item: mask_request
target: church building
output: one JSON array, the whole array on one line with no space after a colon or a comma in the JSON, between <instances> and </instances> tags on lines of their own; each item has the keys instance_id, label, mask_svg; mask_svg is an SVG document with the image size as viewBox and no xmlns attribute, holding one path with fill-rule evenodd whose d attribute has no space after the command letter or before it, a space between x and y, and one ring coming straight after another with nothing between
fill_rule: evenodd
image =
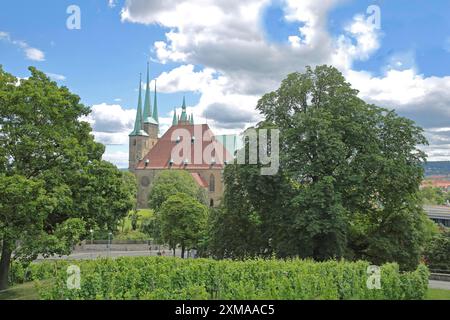
<instances>
[{"instance_id":1,"label":"church building","mask_svg":"<svg viewBox=\"0 0 450 320\"><path fill-rule=\"evenodd\" d=\"M223 173L224 165L233 158L215 136L207 124L194 124L193 114L187 115L185 99L183 98L181 115L177 116L175 109L173 115L172 126L159 137L159 123L157 94L155 81L154 97L152 106L150 92L149 67L147 63L147 75L144 102L142 107L141 81L140 80L136 117L133 131L129 135L129 171L134 173L137 179L138 187L137 204L138 208L147 208L149 192L158 173L164 170L185 170L191 174L194 180L200 187L204 188L208 196L209 206L217 206L220 202L224 190L223 179Z\"/></svg>"}]
</instances>

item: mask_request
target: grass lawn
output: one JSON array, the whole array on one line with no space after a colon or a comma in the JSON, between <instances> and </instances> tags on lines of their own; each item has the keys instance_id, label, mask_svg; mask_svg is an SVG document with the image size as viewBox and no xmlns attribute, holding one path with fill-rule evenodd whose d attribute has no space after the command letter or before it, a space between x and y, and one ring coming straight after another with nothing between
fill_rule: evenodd
<instances>
[{"instance_id":1,"label":"grass lawn","mask_svg":"<svg viewBox=\"0 0 450 320\"><path fill-rule=\"evenodd\" d=\"M127 217L124 218L122 222L119 226L119 230L122 232L126 232L131 230L132 229L131 224L131 220L128 215ZM138 212L139 218L138 223L138 227L139 227L141 223L141 219L144 218L150 217L154 214L152 209L139 209Z\"/></svg>"},{"instance_id":2,"label":"grass lawn","mask_svg":"<svg viewBox=\"0 0 450 320\"><path fill-rule=\"evenodd\" d=\"M38 292L36 287L36 283L32 281L16 285L11 287L6 290L0 292L0 300L38 300L39 298ZM42 287L48 286L51 284L50 280L43 280L45 281L40 281L39 285Z\"/></svg>"},{"instance_id":3,"label":"grass lawn","mask_svg":"<svg viewBox=\"0 0 450 320\"><path fill-rule=\"evenodd\" d=\"M450 300L450 290L438 289L433 289L429 288L427 294L426 300Z\"/></svg>"},{"instance_id":4,"label":"grass lawn","mask_svg":"<svg viewBox=\"0 0 450 320\"><path fill-rule=\"evenodd\" d=\"M9 289L2 291L0 291L0 300L36 300L38 299L38 295L37 291L33 282L29 282L22 284L11 287Z\"/></svg>"}]
</instances>

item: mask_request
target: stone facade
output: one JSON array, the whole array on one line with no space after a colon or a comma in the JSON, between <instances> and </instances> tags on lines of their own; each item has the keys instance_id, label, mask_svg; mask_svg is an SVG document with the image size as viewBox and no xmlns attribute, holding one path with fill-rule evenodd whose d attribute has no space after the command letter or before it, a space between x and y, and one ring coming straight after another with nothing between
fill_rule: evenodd
<instances>
[{"instance_id":1,"label":"stone facade","mask_svg":"<svg viewBox=\"0 0 450 320\"><path fill-rule=\"evenodd\" d=\"M154 181L159 172L166 170L187 170L200 187L204 188L208 197L209 206L219 206L224 189L223 176L224 160L229 160L229 154L224 151L224 147L216 142L213 134L206 124L195 125L193 115L187 115L185 99L183 98L182 112L178 118L174 110L172 125L162 136L158 138L159 129L156 92L156 84L155 89L154 109L150 104L149 73L147 68L147 82L145 95L144 108L142 108L141 84L139 88L139 97L135 123L133 131L129 134L129 171L135 173L138 184L137 208L147 208L148 196ZM201 147L202 155L209 150L213 150L213 155L208 157L210 162L203 159L198 164L197 158L191 157L178 164L172 162L172 151L180 141L172 141L173 137L178 129L189 134L189 147ZM218 155L222 155L223 159L219 159L216 153L216 149Z\"/></svg>"},{"instance_id":2,"label":"stone facade","mask_svg":"<svg viewBox=\"0 0 450 320\"><path fill-rule=\"evenodd\" d=\"M204 180L208 182L208 186L204 188L207 196L209 205L215 207L219 205L223 194L224 188L222 170L212 169L194 170L184 169L191 173L198 173ZM159 172L171 169L139 169L134 171L138 184L138 195L137 202L138 208L147 208L148 206L147 202L150 190L155 179ZM213 178L215 184L211 184Z\"/></svg>"}]
</instances>

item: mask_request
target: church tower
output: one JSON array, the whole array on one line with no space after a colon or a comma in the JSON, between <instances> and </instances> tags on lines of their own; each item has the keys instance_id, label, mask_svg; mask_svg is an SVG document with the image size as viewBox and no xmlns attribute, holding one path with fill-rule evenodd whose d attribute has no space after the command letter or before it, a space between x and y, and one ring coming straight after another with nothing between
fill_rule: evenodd
<instances>
[{"instance_id":1,"label":"church tower","mask_svg":"<svg viewBox=\"0 0 450 320\"><path fill-rule=\"evenodd\" d=\"M185 97L183 97L182 111L181 114L177 120L176 115L176 111L174 111L174 114L173 125L178 124L185 124L183 125L190 124L194 124L193 114L192 114L188 116L186 109Z\"/></svg>"},{"instance_id":2,"label":"church tower","mask_svg":"<svg viewBox=\"0 0 450 320\"><path fill-rule=\"evenodd\" d=\"M158 117L157 99L156 86L156 79L155 82L155 86L154 101L153 112L152 110L150 94L149 66L147 62L147 77L145 97L144 104L143 117L143 121L144 125L143 127L144 131L148 134L149 138L149 143L150 149L155 145L158 139L159 128Z\"/></svg>"},{"instance_id":3,"label":"church tower","mask_svg":"<svg viewBox=\"0 0 450 320\"><path fill-rule=\"evenodd\" d=\"M144 129L144 124L142 116L142 107L141 84L141 77L140 75L139 88L139 92L138 103L135 121L134 127L133 131L129 135L129 170L133 172L138 162L143 159L148 150L148 144L149 136Z\"/></svg>"},{"instance_id":4,"label":"church tower","mask_svg":"<svg viewBox=\"0 0 450 320\"><path fill-rule=\"evenodd\" d=\"M133 172L136 166L154 146L158 140L159 127L156 88L156 79L155 82L154 107L152 111L150 92L149 65L147 62L147 75L146 88L143 109L142 106L142 80L140 76L139 91L138 104L134 129L129 136L129 170Z\"/></svg>"}]
</instances>

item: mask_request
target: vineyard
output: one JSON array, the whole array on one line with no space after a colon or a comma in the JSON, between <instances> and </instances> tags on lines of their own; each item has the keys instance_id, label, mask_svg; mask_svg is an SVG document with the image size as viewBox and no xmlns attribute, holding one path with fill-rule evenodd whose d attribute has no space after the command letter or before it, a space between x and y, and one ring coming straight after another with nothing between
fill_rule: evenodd
<instances>
[{"instance_id":1,"label":"vineyard","mask_svg":"<svg viewBox=\"0 0 450 320\"><path fill-rule=\"evenodd\" d=\"M35 281L41 299L424 299L428 282L428 269L421 264L415 272L400 273L396 264L386 264L381 267L381 289L368 289L366 284L368 277L367 271L368 263L362 261L354 262L338 261L316 262L305 260L257 260L237 261L201 259L183 259L163 257L135 257L131 258L104 259L85 261L56 261L30 264L26 269L16 262L13 266L11 282L18 283L28 280ZM80 267L80 289L67 289L67 268L71 263Z\"/></svg>"}]
</instances>

